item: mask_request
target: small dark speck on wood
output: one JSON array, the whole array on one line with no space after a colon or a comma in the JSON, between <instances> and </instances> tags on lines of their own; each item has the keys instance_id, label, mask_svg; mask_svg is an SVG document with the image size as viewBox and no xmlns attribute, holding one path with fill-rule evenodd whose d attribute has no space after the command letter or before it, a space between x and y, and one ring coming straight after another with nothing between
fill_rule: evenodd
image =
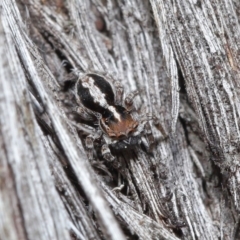
<instances>
[{"instance_id":1,"label":"small dark speck on wood","mask_svg":"<svg viewBox=\"0 0 240 240\"><path fill-rule=\"evenodd\" d=\"M83 239L87 240L160 239L172 240L183 239L240 239L239 221L240 201L240 126L240 43L240 2L232 0L207 1L203 0L191 1L135 0L131 1L71 0L2 0L0 4L0 208L0 240L24 240L30 239L53 240ZM155 143L148 150L139 145L131 149L114 153L119 165L104 161L99 150L100 142L96 141L94 160L89 161L84 140L87 136L81 123L73 120L69 105L79 112L78 106L71 97L71 90L63 91L64 82L88 71L99 72L121 83L126 92L139 91L135 104L142 108L146 116L153 116L160 123L155 125L150 121L154 138L149 139Z\"/></svg>"}]
</instances>

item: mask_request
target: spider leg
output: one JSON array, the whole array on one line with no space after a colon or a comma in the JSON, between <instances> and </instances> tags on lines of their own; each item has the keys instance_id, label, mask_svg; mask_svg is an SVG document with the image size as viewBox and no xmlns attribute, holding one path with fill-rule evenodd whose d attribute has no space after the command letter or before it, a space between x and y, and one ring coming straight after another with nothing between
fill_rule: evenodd
<instances>
[{"instance_id":1,"label":"spider leg","mask_svg":"<svg viewBox=\"0 0 240 240\"><path fill-rule=\"evenodd\" d=\"M164 129L163 125L161 123L160 119L155 116L152 117L152 118L154 126L160 131L163 137L163 141L164 140L169 137L168 136L168 135Z\"/></svg>"},{"instance_id":2,"label":"spider leg","mask_svg":"<svg viewBox=\"0 0 240 240\"><path fill-rule=\"evenodd\" d=\"M71 110L70 108L71 114L75 115L76 118L79 118L85 121L96 121L96 115L91 113L92 112L87 111L84 107L80 106L77 106L73 107Z\"/></svg>"},{"instance_id":3,"label":"spider leg","mask_svg":"<svg viewBox=\"0 0 240 240\"><path fill-rule=\"evenodd\" d=\"M71 88L73 88L78 79L78 76L72 72L72 73L69 74L67 78L61 81L60 84L61 87L64 92Z\"/></svg>"},{"instance_id":4,"label":"spider leg","mask_svg":"<svg viewBox=\"0 0 240 240\"><path fill-rule=\"evenodd\" d=\"M117 196L119 194L124 187L124 183L122 183L121 178L121 174L122 173L118 172L118 186L112 189L112 191L116 192Z\"/></svg>"},{"instance_id":5,"label":"spider leg","mask_svg":"<svg viewBox=\"0 0 240 240\"><path fill-rule=\"evenodd\" d=\"M139 93L137 90L135 91L134 91L128 94L125 99L124 103L126 107L126 109L130 111L134 110L134 105L133 107L134 99Z\"/></svg>"},{"instance_id":6,"label":"spider leg","mask_svg":"<svg viewBox=\"0 0 240 240\"><path fill-rule=\"evenodd\" d=\"M150 114L145 114L144 116L140 116L139 125L137 130L134 134L135 136L140 135L141 137L141 143L145 148L146 150L151 152L151 150L155 142L159 140L163 140L167 138L168 137L161 123L158 118L155 117ZM153 134L153 130L152 127L154 126L159 130ZM150 121L152 121L152 125L151 126ZM157 132L160 131L161 135Z\"/></svg>"},{"instance_id":7,"label":"spider leg","mask_svg":"<svg viewBox=\"0 0 240 240\"><path fill-rule=\"evenodd\" d=\"M110 150L108 144L105 143L105 145L104 143L101 149L101 152L104 159L108 162L112 163L113 167L117 169L121 167L121 163L117 161L115 157L112 155Z\"/></svg>"},{"instance_id":8,"label":"spider leg","mask_svg":"<svg viewBox=\"0 0 240 240\"><path fill-rule=\"evenodd\" d=\"M136 134L140 136L140 143L143 145L147 152L151 152L152 146L153 148L153 144L155 141L155 139L153 135L151 126L149 122L150 121L143 120L139 122L138 132L137 130Z\"/></svg>"},{"instance_id":9,"label":"spider leg","mask_svg":"<svg viewBox=\"0 0 240 240\"><path fill-rule=\"evenodd\" d=\"M100 137L100 136L99 132L95 132L95 135L94 133L87 136L85 140L86 149L88 158L91 161L95 160L94 159L94 155L93 157L94 151L94 141Z\"/></svg>"},{"instance_id":10,"label":"spider leg","mask_svg":"<svg viewBox=\"0 0 240 240\"><path fill-rule=\"evenodd\" d=\"M122 105L123 94L124 90L122 85L119 81L115 81L114 83L115 91L115 104L118 105Z\"/></svg>"},{"instance_id":11,"label":"spider leg","mask_svg":"<svg viewBox=\"0 0 240 240\"><path fill-rule=\"evenodd\" d=\"M149 135L151 130L151 126L149 124L149 121L152 121L153 125L157 128L158 131L160 131L163 137L163 140L167 138L168 136L165 130L164 129L163 125L161 123L160 119L155 116L151 114L148 115L146 115L142 117L140 117L140 124L143 124L144 126L144 128L147 123L148 123L148 125L146 127L146 132L150 132L147 134Z\"/></svg>"},{"instance_id":12,"label":"spider leg","mask_svg":"<svg viewBox=\"0 0 240 240\"><path fill-rule=\"evenodd\" d=\"M153 145L154 141L155 140L153 135L151 126L149 122L150 121L146 122L145 126L144 127L144 134L148 142L149 146L149 148Z\"/></svg>"},{"instance_id":13,"label":"spider leg","mask_svg":"<svg viewBox=\"0 0 240 240\"><path fill-rule=\"evenodd\" d=\"M119 195L119 194L122 190L124 188L124 184L120 184L122 185L119 185L111 190L114 192L116 192L117 195Z\"/></svg>"}]
</instances>

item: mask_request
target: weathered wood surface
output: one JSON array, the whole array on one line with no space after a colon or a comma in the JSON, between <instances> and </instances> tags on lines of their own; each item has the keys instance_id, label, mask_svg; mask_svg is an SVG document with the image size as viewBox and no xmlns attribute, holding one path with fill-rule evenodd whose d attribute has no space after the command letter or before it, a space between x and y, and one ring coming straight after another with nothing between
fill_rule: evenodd
<instances>
[{"instance_id":1,"label":"weathered wood surface","mask_svg":"<svg viewBox=\"0 0 240 240\"><path fill-rule=\"evenodd\" d=\"M2 0L0 24L0 157L0 240L33 239L176 239L240 239L239 226L240 177L239 173L240 103L239 98L240 2L231 0L207 1L203 0L193 1L176 0L172 1L153 0L147 1L94 1L60 0L50 1L40 0L22 1ZM73 72L85 72L90 70L102 72L121 82L127 92L138 89L140 93L136 103L143 106L143 114L153 114L159 118L168 136L165 140L159 130L152 126L156 142L150 155L138 147L132 155L128 152L116 155L123 168L116 170L107 162L89 163L78 128L69 119L61 84ZM124 187L120 192L111 190L123 183Z\"/></svg>"}]
</instances>

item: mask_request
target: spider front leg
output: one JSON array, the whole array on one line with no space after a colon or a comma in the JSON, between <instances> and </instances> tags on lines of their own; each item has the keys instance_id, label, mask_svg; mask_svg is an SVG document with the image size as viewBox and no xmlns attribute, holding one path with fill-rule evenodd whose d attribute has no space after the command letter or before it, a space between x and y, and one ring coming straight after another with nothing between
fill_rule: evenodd
<instances>
[{"instance_id":1,"label":"spider front leg","mask_svg":"<svg viewBox=\"0 0 240 240\"><path fill-rule=\"evenodd\" d=\"M104 143L101 149L101 152L104 159L108 162L112 163L112 165L115 166L113 167L117 169L121 167L121 164L118 162L117 162L116 158L112 155L110 150L108 144L105 143L105 145Z\"/></svg>"},{"instance_id":2,"label":"spider front leg","mask_svg":"<svg viewBox=\"0 0 240 240\"><path fill-rule=\"evenodd\" d=\"M158 131L160 131L162 136L163 136L163 140L167 138L168 136L168 135L164 129L163 125L161 123L160 119L154 115L150 114L149 115L143 116L141 118L140 123L145 126L147 122L152 121L153 125L157 128ZM146 132L149 132L150 131L149 127L151 126L146 126Z\"/></svg>"},{"instance_id":3,"label":"spider front leg","mask_svg":"<svg viewBox=\"0 0 240 240\"><path fill-rule=\"evenodd\" d=\"M136 133L136 135L141 135L141 142L147 150L147 151L151 151L152 148L154 144L154 142L165 139L168 137L160 121L157 117L151 115L147 115L140 118L138 130ZM159 131L156 132L153 134L153 130L152 126ZM162 136L160 136L159 132L157 132L160 131L160 132ZM151 126L150 121L152 121L152 125Z\"/></svg>"},{"instance_id":4,"label":"spider front leg","mask_svg":"<svg viewBox=\"0 0 240 240\"><path fill-rule=\"evenodd\" d=\"M140 121L138 132L136 134L140 136L140 143L143 144L144 148L148 151L146 152L151 152L152 147L154 142L155 142L155 139L153 135L151 126L149 122L145 120L141 121L143 122Z\"/></svg>"},{"instance_id":5,"label":"spider front leg","mask_svg":"<svg viewBox=\"0 0 240 240\"><path fill-rule=\"evenodd\" d=\"M168 135L164 129L163 125L161 123L160 119L155 116L152 117L152 118L154 126L160 131L163 137L163 141L164 140L169 137L168 136Z\"/></svg>"},{"instance_id":6,"label":"spider front leg","mask_svg":"<svg viewBox=\"0 0 240 240\"><path fill-rule=\"evenodd\" d=\"M152 146L155 140L153 135L151 126L149 122L150 121L147 121L144 127L144 134L148 142L149 146L149 148Z\"/></svg>"}]
</instances>

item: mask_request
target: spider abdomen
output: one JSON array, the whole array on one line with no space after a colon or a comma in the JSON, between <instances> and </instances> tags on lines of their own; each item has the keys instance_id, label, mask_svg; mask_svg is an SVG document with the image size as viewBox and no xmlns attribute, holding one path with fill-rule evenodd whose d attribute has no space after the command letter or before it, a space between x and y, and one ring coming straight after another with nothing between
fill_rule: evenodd
<instances>
[{"instance_id":1,"label":"spider abdomen","mask_svg":"<svg viewBox=\"0 0 240 240\"><path fill-rule=\"evenodd\" d=\"M78 83L76 89L77 94L79 97L82 104L87 108L95 112L102 113L107 110L109 105L114 105L114 93L110 83L100 76L95 74L88 74L82 80L78 81Z\"/></svg>"}]
</instances>

